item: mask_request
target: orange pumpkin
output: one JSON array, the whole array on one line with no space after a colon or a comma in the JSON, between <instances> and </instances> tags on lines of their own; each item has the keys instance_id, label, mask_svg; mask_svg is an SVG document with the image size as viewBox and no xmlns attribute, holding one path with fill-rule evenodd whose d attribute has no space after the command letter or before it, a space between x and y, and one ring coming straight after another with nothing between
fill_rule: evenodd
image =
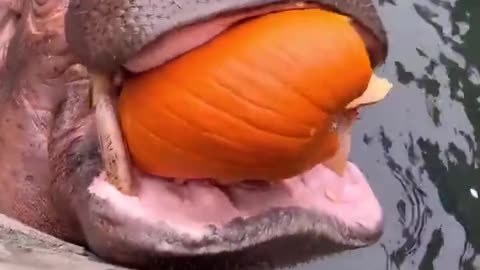
<instances>
[{"instance_id":1,"label":"orange pumpkin","mask_svg":"<svg viewBox=\"0 0 480 270\"><path fill-rule=\"evenodd\" d=\"M312 9L279 12L249 20L227 31L206 44L163 66L138 75L126 82L119 101L119 114L125 140L136 166L146 172L160 176L193 179L210 178L226 183L247 179L277 180L287 178L300 173L331 157L338 148L337 134L331 130L335 118L345 112L347 105L366 90L372 74L368 53L361 37L352 26L348 17L322 10Z\"/></svg>"}]
</instances>

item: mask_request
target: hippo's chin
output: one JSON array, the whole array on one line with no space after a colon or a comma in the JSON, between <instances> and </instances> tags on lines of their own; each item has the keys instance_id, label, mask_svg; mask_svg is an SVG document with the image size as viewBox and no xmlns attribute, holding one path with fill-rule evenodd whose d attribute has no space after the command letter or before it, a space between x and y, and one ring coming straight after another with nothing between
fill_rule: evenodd
<instances>
[{"instance_id":1,"label":"hippo's chin","mask_svg":"<svg viewBox=\"0 0 480 270\"><path fill-rule=\"evenodd\" d=\"M91 222L84 224L90 244L98 253L120 262L144 261L145 257L162 258L162 264L179 257L192 259L175 261L177 267L179 262L222 263L226 260L233 264L263 262L279 266L296 261L304 261L320 255L332 252L359 247L373 243L381 235L383 222L381 208L362 173L354 164L349 163L342 178L321 164L302 175L271 184L243 184L226 187L219 187L209 182L198 180L179 183L163 180L137 172L133 175L139 189L135 196L124 195L107 181L103 171L89 186L89 213Z\"/></svg>"}]
</instances>

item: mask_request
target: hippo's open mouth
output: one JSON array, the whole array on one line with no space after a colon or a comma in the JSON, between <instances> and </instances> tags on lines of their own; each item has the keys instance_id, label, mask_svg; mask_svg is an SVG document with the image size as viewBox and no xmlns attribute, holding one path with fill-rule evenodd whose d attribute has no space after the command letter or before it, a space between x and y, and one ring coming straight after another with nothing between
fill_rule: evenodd
<instances>
[{"instance_id":1,"label":"hippo's open mouth","mask_svg":"<svg viewBox=\"0 0 480 270\"><path fill-rule=\"evenodd\" d=\"M105 79L102 69L90 68L94 73L93 99L96 105L96 124L105 170L95 178L89 187L89 206L88 217L80 220L98 220L82 223L88 241L98 253L116 260L131 263L136 261L135 256L161 257L173 259L183 257L212 260L242 261L242 263L269 263L273 265L282 265L293 262L293 258L307 258L325 253L326 245L332 253L336 248L345 249L359 247L376 241L382 232L382 211L363 174L353 163L348 163L344 175L338 175L322 163L302 174L276 183L266 183L259 179L229 186L218 186L211 181L163 179L149 175L135 168L128 158L128 149L121 140L122 136L114 110L114 101L108 92L113 83ZM328 5L328 0L325 5L300 3L271 4L218 15L211 18L196 21L178 30L166 32L147 43L123 64L129 76L157 67L209 41L232 26L250 18L284 10L312 8L326 8L341 12L335 5ZM384 60L386 53L384 39L359 21L354 24L366 43L373 66L377 65ZM343 150L349 152L350 136L350 127L341 125L337 128L343 133ZM355 20L355 11L350 14ZM114 254L108 249L115 249Z\"/></svg>"}]
</instances>

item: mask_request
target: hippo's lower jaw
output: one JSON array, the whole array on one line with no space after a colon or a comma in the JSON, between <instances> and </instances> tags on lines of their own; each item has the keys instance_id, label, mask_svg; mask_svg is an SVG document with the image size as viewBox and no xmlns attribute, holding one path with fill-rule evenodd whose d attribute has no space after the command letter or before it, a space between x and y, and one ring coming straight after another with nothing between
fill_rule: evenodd
<instances>
[{"instance_id":1,"label":"hippo's lower jaw","mask_svg":"<svg viewBox=\"0 0 480 270\"><path fill-rule=\"evenodd\" d=\"M157 263L167 265L173 264L182 269L192 266L214 266L218 269L244 269L253 265L258 265L266 268L291 265L320 255L371 244L381 236L383 219L381 209L365 178L354 164L349 163L346 174L341 178L321 164L304 174L272 184L254 185L242 184L226 187L220 187L205 181L190 181L180 184L149 176L133 168L126 158L118 159L116 166L108 166L102 170L100 164L107 164L113 152L116 156L126 156L125 147L121 141L121 133L111 106L113 102L98 89L106 86L96 73L93 94L97 107L95 115L90 114L85 119L81 143L73 142L64 162L78 165L72 181L89 176L93 178L82 197L74 200L78 218L89 246L98 254L113 261L134 265ZM171 40L163 44L158 39L125 65L131 70L141 71L154 67L199 45L202 41L196 40L182 48L169 50L168 44L176 44ZM381 45L363 33L373 59L379 59ZM236 20L223 19L227 26L247 16L241 13L232 15ZM108 138L110 149L101 148L102 159L98 156L97 145L106 145ZM184 31L202 31L194 25ZM75 152L84 153L83 160L75 156ZM203 42L220 32L213 31ZM272 12L272 7L267 6L263 11ZM208 22L199 27L210 28ZM156 50L157 46L163 46L161 50ZM170 55L160 54L171 51ZM169 40L167 35L161 40ZM279 8L292 8L286 5Z\"/></svg>"},{"instance_id":2,"label":"hippo's lower jaw","mask_svg":"<svg viewBox=\"0 0 480 270\"><path fill-rule=\"evenodd\" d=\"M134 178L138 185L138 193L133 196L124 195L109 183L104 172L94 179L89 188L90 195L88 209L91 221L82 225L88 232L87 237L97 253L117 261L132 263L137 258L149 255L165 263L182 258L190 258L184 262L176 260L176 264L197 262L215 265L229 264L251 266L257 263L278 266L288 265L332 252L364 246L372 243L380 237L382 230L382 215L381 208L363 176L356 166L350 163L345 176L341 178L321 165L302 175L274 184L259 186L245 184L227 187L221 187L197 180L180 184L163 180L136 172Z\"/></svg>"}]
</instances>

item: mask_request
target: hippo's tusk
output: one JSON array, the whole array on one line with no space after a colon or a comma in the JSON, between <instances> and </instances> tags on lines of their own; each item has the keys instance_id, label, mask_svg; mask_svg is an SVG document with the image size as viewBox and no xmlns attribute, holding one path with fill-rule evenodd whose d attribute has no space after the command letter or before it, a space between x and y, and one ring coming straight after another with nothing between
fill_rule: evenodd
<instances>
[{"instance_id":1,"label":"hippo's tusk","mask_svg":"<svg viewBox=\"0 0 480 270\"><path fill-rule=\"evenodd\" d=\"M95 108L95 114L96 124L102 158L104 163L108 181L120 191L125 194L131 194L133 190L132 179L132 175L130 169L130 160L125 148L118 120L115 111L112 94L114 88L109 76L101 74L91 74L92 87L92 104Z\"/></svg>"}]
</instances>

